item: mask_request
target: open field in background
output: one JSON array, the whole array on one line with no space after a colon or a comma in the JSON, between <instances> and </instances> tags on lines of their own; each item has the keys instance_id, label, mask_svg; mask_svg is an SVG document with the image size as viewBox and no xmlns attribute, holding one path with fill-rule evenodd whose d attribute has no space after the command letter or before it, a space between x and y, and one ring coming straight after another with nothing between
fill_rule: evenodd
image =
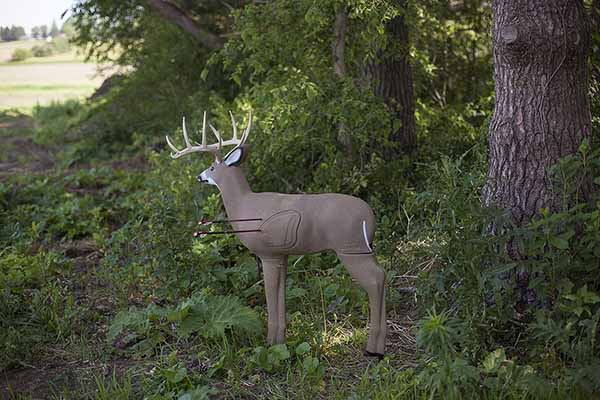
<instances>
[{"instance_id":1,"label":"open field in background","mask_svg":"<svg viewBox=\"0 0 600 400\"><path fill-rule=\"evenodd\" d=\"M21 40L23 41L0 42L0 63L9 62L12 54L15 49L20 48L31 49L33 46L42 44L46 42L43 40Z\"/></svg>"},{"instance_id":2,"label":"open field in background","mask_svg":"<svg viewBox=\"0 0 600 400\"><path fill-rule=\"evenodd\" d=\"M62 101L73 98L82 98L90 95L111 72L98 73L96 64L90 63L85 63L82 55L74 51L49 57L37 58L31 58L22 62L10 62L11 53L17 48L30 48L44 41L30 41L4 42L0 43L0 109L20 108L21 109L33 107L37 104L43 105L55 101Z\"/></svg>"}]
</instances>

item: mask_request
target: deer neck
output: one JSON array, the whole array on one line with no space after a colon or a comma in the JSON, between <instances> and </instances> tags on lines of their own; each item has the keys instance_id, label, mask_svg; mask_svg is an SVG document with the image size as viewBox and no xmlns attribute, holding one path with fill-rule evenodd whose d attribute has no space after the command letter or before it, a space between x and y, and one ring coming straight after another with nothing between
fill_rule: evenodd
<instances>
[{"instance_id":1,"label":"deer neck","mask_svg":"<svg viewBox=\"0 0 600 400\"><path fill-rule=\"evenodd\" d=\"M220 191L222 196L223 202L229 218L235 218L239 216L241 207L243 203L244 197L252 193L251 189L241 168L237 167L232 167L233 169L218 185Z\"/></svg>"}]
</instances>

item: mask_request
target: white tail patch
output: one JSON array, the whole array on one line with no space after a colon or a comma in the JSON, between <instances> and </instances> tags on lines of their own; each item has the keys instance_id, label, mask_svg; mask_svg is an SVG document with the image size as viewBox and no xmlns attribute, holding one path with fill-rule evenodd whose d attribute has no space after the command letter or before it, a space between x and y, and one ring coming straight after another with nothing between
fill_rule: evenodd
<instances>
[{"instance_id":1,"label":"white tail patch","mask_svg":"<svg viewBox=\"0 0 600 400\"><path fill-rule=\"evenodd\" d=\"M363 220L363 226L362 224L363 229L363 233L365 242L367 247L371 252L373 251L369 243L368 237L367 234L367 229L366 222L367 221Z\"/></svg>"}]
</instances>

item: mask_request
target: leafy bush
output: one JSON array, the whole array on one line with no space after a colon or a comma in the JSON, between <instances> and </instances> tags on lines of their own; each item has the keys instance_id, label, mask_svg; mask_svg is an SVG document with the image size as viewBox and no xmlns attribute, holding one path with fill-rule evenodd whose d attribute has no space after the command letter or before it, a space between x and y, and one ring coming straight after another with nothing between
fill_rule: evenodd
<instances>
[{"instance_id":1,"label":"leafy bush","mask_svg":"<svg viewBox=\"0 0 600 400\"><path fill-rule=\"evenodd\" d=\"M13 52L11 56L11 61L16 62L20 61L24 61L29 58L32 57L32 52L28 49L20 48L16 48Z\"/></svg>"},{"instance_id":2,"label":"leafy bush","mask_svg":"<svg viewBox=\"0 0 600 400\"><path fill-rule=\"evenodd\" d=\"M42 107L38 105L33 110L33 114L39 124L34 134L34 140L39 144L62 143L71 140L80 138L77 135L80 130L79 126L87 117L91 110L77 100L68 100L64 102L54 102L47 106Z\"/></svg>"},{"instance_id":3,"label":"leafy bush","mask_svg":"<svg viewBox=\"0 0 600 400\"><path fill-rule=\"evenodd\" d=\"M69 52L71 50L71 46L67 37L58 36L53 38L51 43L56 52L56 53L60 54Z\"/></svg>"},{"instance_id":4,"label":"leafy bush","mask_svg":"<svg viewBox=\"0 0 600 400\"><path fill-rule=\"evenodd\" d=\"M600 318L600 281L594 267L600 238L599 205L592 200L579 197L579 202L565 202L562 208L553 212L542 210L541 215L522 228L508 228L501 235L489 227L510 227L510 222L504 216L481 208L478 195L482 173L475 170L475 176L462 172L458 161L440 169L439 180L433 181L429 193L416 199L421 209L437 210L430 226L437 243L426 250L428 255L441 265L423 276L420 294L430 312L420 323L418 339L423 351L436 360L425 369L422 376L430 390L446 393L454 398L480 392L480 387L498 391L504 383L511 381L512 394L521 393L548 398L554 396L560 398L566 390L583 398L599 390L596 364L600 364L600 353L596 343L597 329ZM600 152L589 153L588 144L583 143L578 154L564 158L553 170L557 192L564 194L564 198L577 199L577 191L600 177ZM522 259L510 259L503 250L509 245L518 246ZM529 284L524 287L519 282L524 273L529 276Z\"/></svg>"},{"instance_id":5,"label":"leafy bush","mask_svg":"<svg viewBox=\"0 0 600 400\"><path fill-rule=\"evenodd\" d=\"M43 43L45 44L33 46L31 50L32 53L34 57L48 57L54 55L55 51L54 47L49 43Z\"/></svg>"},{"instance_id":6,"label":"leafy bush","mask_svg":"<svg viewBox=\"0 0 600 400\"><path fill-rule=\"evenodd\" d=\"M71 50L71 46L67 38L58 36L58 37L53 38L51 42L47 42L42 44L33 46L31 50L33 57L49 57L58 54L66 53Z\"/></svg>"}]
</instances>

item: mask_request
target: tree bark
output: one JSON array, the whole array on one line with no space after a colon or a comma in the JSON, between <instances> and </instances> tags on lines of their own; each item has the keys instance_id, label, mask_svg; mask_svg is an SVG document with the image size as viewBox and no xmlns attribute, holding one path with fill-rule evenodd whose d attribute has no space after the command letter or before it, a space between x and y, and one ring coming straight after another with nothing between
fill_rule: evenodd
<instances>
[{"instance_id":1,"label":"tree bark","mask_svg":"<svg viewBox=\"0 0 600 400\"><path fill-rule=\"evenodd\" d=\"M388 23L386 28L388 37L389 48L379 55L379 59L366 64L364 73L375 94L383 99L392 112L393 118L401 121L401 126L394 130L391 135L391 140L399 143L402 152L410 152L416 144L416 131L414 111L415 112L412 71L409 60L408 50L409 40L409 32L403 16L397 16ZM389 154L392 158L398 154Z\"/></svg>"},{"instance_id":2,"label":"tree bark","mask_svg":"<svg viewBox=\"0 0 600 400\"><path fill-rule=\"evenodd\" d=\"M509 211L516 224L525 224L544 207L556 211L560 206L560 196L552 191L549 168L562 157L576 152L582 141L591 135L591 117L588 93L588 71L587 60L590 42L590 26L581 0L493 0L494 21L493 28L495 99L495 109L489 129L489 164L486 184L483 190L483 203L489 206L493 205Z\"/></svg>"},{"instance_id":3,"label":"tree bark","mask_svg":"<svg viewBox=\"0 0 600 400\"><path fill-rule=\"evenodd\" d=\"M175 4L167 0L146 0L146 4L162 17L176 24L196 38L199 41L206 47L212 50L216 50L222 48L225 42L223 38L200 27L193 18L182 9Z\"/></svg>"},{"instance_id":4,"label":"tree bark","mask_svg":"<svg viewBox=\"0 0 600 400\"><path fill-rule=\"evenodd\" d=\"M334 26L334 39L332 43L332 48L333 66L334 72L338 77L343 79L346 75L345 52L345 41L348 19L348 11L344 8L342 8L337 11ZM338 141L344 148L347 157L352 158L354 154L352 138L344 123L340 122L338 125L338 132L337 137Z\"/></svg>"},{"instance_id":5,"label":"tree bark","mask_svg":"<svg viewBox=\"0 0 600 400\"><path fill-rule=\"evenodd\" d=\"M334 69L335 74L340 78L346 76L345 55L344 57L345 47L345 38L347 27L348 15L347 10L341 9L336 13L336 17L334 25L334 40L332 44L332 49Z\"/></svg>"}]
</instances>

